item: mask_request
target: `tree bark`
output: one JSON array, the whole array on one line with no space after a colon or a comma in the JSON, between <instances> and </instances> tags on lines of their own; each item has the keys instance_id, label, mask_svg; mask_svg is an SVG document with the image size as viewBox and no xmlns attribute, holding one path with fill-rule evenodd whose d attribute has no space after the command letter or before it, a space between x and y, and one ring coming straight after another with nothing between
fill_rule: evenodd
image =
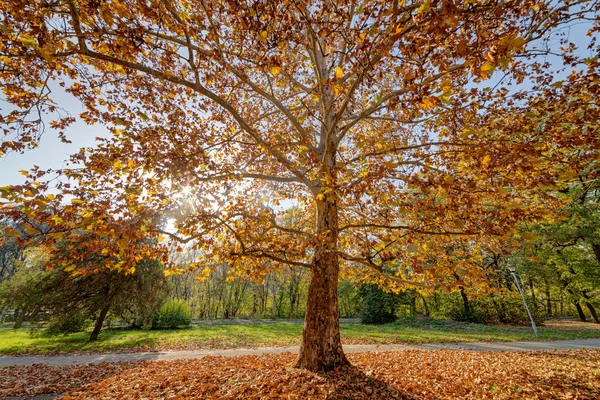
<instances>
[{"instance_id":1,"label":"tree bark","mask_svg":"<svg viewBox=\"0 0 600 400\"><path fill-rule=\"evenodd\" d=\"M592 318L596 324L600 324L600 319L599 319L596 311L592 304L588 301L587 300L589 300L589 296L584 292L582 292L582 296L586 299L586 303L585 301L586 306L588 309Z\"/></svg>"},{"instance_id":2,"label":"tree bark","mask_svg":"<svg viewBox=\"0 0 600 400\"><path fill-rule=\"evenodd\" d=\"M301 347L295 367L317 372L326 372L349 363L343 351L340 338L338 302L337 293L339 269L339 259L336 251L338 231L337 208L336 200L326 199L317 201L317 233L319 242L314 251L311 272L311 279L309 284L307 306Z\"/></svg>"},{"instance_id":3,"label":"tree bark","mask_svg":"<svg viewBox=\"0 0 600 400\"><path fill-rule=\"evenodd\" d=\"M459 287L460 292L463 302L464 311L466 316L469 321L471 320L471 313L469 301L468 297L463 286Z\"/></svg>"},{"instance_id":4,"label":"tree bark","mask_svg":"<svg viewBox=\"0 0 600 400\"><path fill-rule=\"evenodd\" d=\"M534 283L533 281L530 277L529 281L529 285L532 299L533 307L534 310L537 311L538 307L536 295L535 296Z\"/></svg>"},{"instance_id":5,"label":"tree bark","mask_svg":"<svg viewBox=\"0 0 600 400\"><path fill-rule=\"evenodd\" d=\"M600 263L600 244L592 244L592 248L596 258L599 263Z\"/></svg>"},{"instance_id":6,"label":"tree bark","mask_svg":"<svg viewBox=\"0 0 600 400\"><path fill-rule=\"evenodd\" d=\"M578 315L581 321L583 322L587 322L587 320L582 308L579 302L575 301L574 304L577 310Z\"/></svg>"},{"instance_id":7,"label":"tree bark","mask_svg":"<svg viewBox=\"0 0 600 400\"><path fill-rule=\"evenodd\" d=\"M25 315L26 313L26 309L21 309L23 310L16 310L15 313L15 324L13 325L13 329L20 329L24 320Z\"/></svg>"},{"instance_id":8,"label":"tree bark","mask_svg":"<svg viewBox=\"0 0 600 400\"><path fill-rule=\"evenodd\" d=\"M547 313L550 318L552 315L552 306L550 292L550 287L549 283L547 279L544 279L545 286L546 304Z\"/></svg>"},{"instance_id":9,"label":"tree bark","mask_svg":"<svg viewBox=\"0 0 600 400\"><path fill-rule=\"evenodd\" d=\"M587 320L579 301L577 300L573 300L573 302L575 306L579 317L582 322L587 322ZM568 288L567 287L567 292L572 296L576 295L575 294L573 290Z\"/></svg>"},{"instance_id":10,"label":"tree bark","mask_svg":"<svg viewBox=\"0 0 600 400\"><path fill-rule=\"evenodd\" d=\"M430 315L430 311L426 300L424 296L422 295L419 296L422 298L422 299L424 307L425 314L428 318Z\"/></svg>"},{"instance_id":11,"label":"tree bark","mask_svg":"<svg viewBox=\"0 0 600 400\"><path fill-rule=\"evenodd\" d=\"M101 311L99 316L95 323L95 325L90 337L89 341L91 342L97 340L103 324L112 302L108 302L105 306Z\"/></svg>"}]
</instances>

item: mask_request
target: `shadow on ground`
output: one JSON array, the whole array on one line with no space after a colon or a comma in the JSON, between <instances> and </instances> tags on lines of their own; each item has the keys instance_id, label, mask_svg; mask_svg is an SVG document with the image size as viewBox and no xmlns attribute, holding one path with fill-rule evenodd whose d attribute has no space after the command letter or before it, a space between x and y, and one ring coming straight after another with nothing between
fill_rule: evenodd
<instances>
[{"instance_id":1,"label":"shadow on ground","mask_svg":"<svg viewBox=\"0 0 600 400\"><path fill-rule=\"evenodd\" d=\"M373 400L406 399L417 399L412 395L401 391L388 383L373 377L370 371L364 371L354 366L341 367L331 372L322 375L329 387L333 389L327 396L327 400L340 400L345 399L362 400L367 398Z\"/></svg>"}]
</instances>

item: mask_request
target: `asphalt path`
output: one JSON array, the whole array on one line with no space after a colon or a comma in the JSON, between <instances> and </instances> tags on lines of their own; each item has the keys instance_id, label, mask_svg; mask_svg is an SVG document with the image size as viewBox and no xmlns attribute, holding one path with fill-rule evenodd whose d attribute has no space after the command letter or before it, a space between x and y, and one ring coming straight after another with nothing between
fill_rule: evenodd
<instances>
[{"instance_id":1,"label":"asphalt path","mask_svg":"<svg viewBox=\"0 0 600 400\"><path fill-rule=\"evenodd\" d=\"M108 362L133 361L152 361L202 358L208 356L221 356L230 357L248 355L279 354L285 352L298 353L299 346L291 346L289 347L276 347L200 350L155 352L125 353L109 353L82 355L48 356L0 356L0 367L41 364L60 365L86 364ZM487 342L408 345L383 344L379 345L343 345L344 351L348 353L417 350L451 350L474 351L544 351L563 350L600 349L600 339L580 339L574 340L538 341L534 342Z\"/></svg>"}]
</instances>

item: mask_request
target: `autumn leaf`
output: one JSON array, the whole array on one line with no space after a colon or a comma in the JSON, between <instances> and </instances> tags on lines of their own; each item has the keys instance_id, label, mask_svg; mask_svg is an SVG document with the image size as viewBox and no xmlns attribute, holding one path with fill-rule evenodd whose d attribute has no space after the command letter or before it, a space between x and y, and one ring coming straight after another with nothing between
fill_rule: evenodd
<instances>
[{"instance_id":1,"label":"autumn leaf","mask_svg":"<svg viewBox=\"0 0 600 400\"><path fill-rule=\"evenodd\" d=\"M272 66L271 66L270 70L272 74L276 77L281 73L281 67L279 66L274 66L276 65Z\"/></svg>"},{"instance_id":2,"label":"autumn leaf","mask_svg":"<svg viewBox=\"0 0 600 400\"><path fill-rule=\"evenodd\" d=\"M522 238L527 241L534 241L538 238L533 233L529 232L523 232L521 235Z\"/></svg>"},{"instance_id":3,"label":"autumn leaf","mask_svg":"<svg viewBox=\"0 0 600 400\"><path fill-rule=\"evenodd\" d=\"M491 74L495 69L495 65L492 63L488 61L489 62L485 62L480 68L482 73L487 74Z\"/></svg>"},{"instance_id":4,"label":"autumn leaf","mask_svg":"<svg viewBox=\"0 0 600 400\"><path fill-rule=\"evenodd\" d=\"M21 42L27 47L35 49L37 49L38 45L37 41L32 37L28 35L21 35L20 38Z\"/></svg>"}]
</instances>

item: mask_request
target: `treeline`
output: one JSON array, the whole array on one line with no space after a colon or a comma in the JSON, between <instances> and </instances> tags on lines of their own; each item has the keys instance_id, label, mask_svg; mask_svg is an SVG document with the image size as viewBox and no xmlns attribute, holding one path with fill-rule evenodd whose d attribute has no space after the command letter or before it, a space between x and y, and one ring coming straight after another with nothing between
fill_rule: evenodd
<instances>
[{"instance_id":1,"label":"treeline","mask_svg":"<svg viewBox=\"0 0 600 400\"><path fill-rule=\"evenodd\" d=\"M306 268L284 268L270 272L257 281L233 275L227 264L217 264L180 275L164 276L165 269L158 260L141 260L134 272L125 273L97 267L94 255L82 269L71 266L44 269L48 256L44 250L33 246L26 248L17 246L17 238L23 233L19 226L3 220L0 224L0 321L11 321L17 328L25 321L43 324L51 332L69 331L93 322L95 337L105 321L115 321L139 328L170 326L166 321L247 318L303 318L306 306L309 272ZM388 293L373 285L350 280L341 280L338 291L340 318L357 318L370 323L389 322L397 317L426 316L484 323L528 324L528 319L513 276L508 267L513 266L535 319L539 322L551 317L575 317L581 320L599 323L600 289L600 184L595 175L580 173L578 182L567 186L556 195L564 197L564 207L545 222L520 226L515 235L520 239L512 242L513 248L504 248L495 253L482 251L480 264L475 267L486 277L475 283L462 281L457 274L454 286ZM173 255L183 270L198 256L185 250Z\"/></svg>"},{"instance_id":2,"label":"treeline","mask_svg":"<svg viewBox=\"0 0 600 400\"><path fill-rule=\"evenodd\" d=\"M486 258L488 273L490 277L489 287L482 291L482 287L476 288L462 287L449 294L441 288L428 293L421 293L416 290L406 290L399 293L387 293L375 286L346 280L340 281L338 295L341 318L360 318L366 322L388 322L398 317L425 316L483 323L528 324L528 318L514 280L505 265L506 258L496 255ZM284 319L303 318L308 288L308 272L288 269L266 275L261 283L239 278L231 279L226 266L220 266L207 278L199 271L168 277L169 297L186 302L189 306L194 319ZM519 271L519 278L529 305L538 322L554 317L576 317L582 302L570 289L557 284L558 280L553 280ZM583 320L589 320L592 315L584 315Z\"/></svg>"}]
</instances>

